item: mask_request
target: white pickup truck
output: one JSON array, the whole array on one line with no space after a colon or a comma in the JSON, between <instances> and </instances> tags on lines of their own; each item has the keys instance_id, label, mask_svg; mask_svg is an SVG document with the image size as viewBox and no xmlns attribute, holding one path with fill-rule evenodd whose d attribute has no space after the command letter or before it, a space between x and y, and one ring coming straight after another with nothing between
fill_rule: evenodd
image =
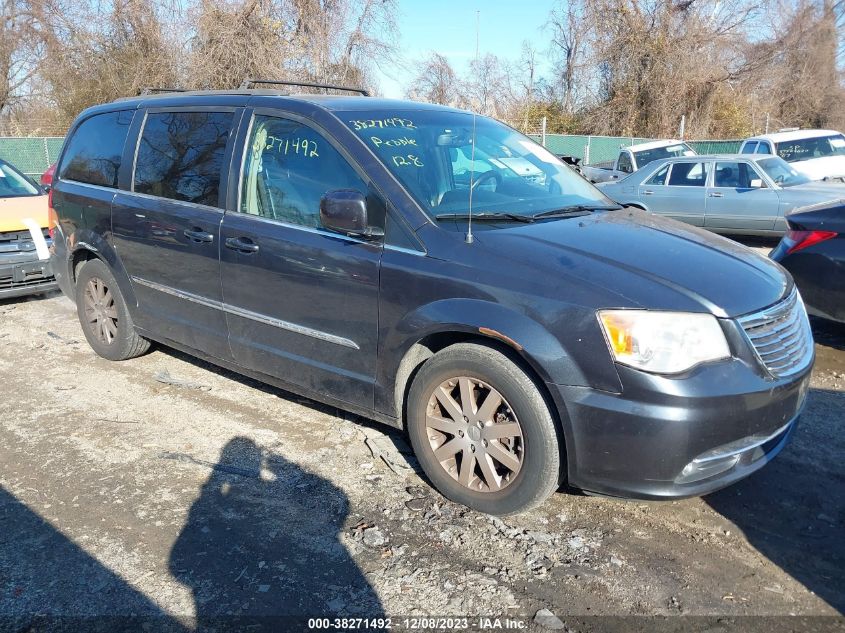
<instances>
[{"instance_id":1,"label":"white pickup truck","mask_svg":"<svg viewBox=\"0 0 845 633\"><path fill-rule=\"evenodd\" d=\"M841 182L845 181L845 136L840 132L833 130L811 129L801 129L793 128L750 138L744 141L739 154L776 154L789 163L796 170L814 181L822 181Z\"/></svg>"},{"instance_id":2,"label":"white pickup truck","mask_svg":"<svg viewBox=\"0 0 845 633\"><path fill-rule=\"evenodd\" d=\"M661 140L637 144L621 149L616 161L591 165L582 165L580 169L584 177L594 183L611 181L621 179L636 171L651 162L667 158L695 155L696 153L691 147L682 141L676 140Z\"/></svg>"}]
</instances>

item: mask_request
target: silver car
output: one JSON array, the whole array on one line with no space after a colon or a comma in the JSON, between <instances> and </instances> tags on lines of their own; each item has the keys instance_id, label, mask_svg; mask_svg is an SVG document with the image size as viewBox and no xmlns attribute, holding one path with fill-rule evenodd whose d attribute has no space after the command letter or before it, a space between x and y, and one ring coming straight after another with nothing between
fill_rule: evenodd
<instances>
[{"instance_id":1,"label":"silver car","mask_svg":"<svg viewBox=\"0 0 845 633\"><path fill-rule=\"evenodd\" d=\"M637 207L720 233L772 236L782 235L787 227L784 216L790 210L815 204L845 198L845 186L838 184L824 184L811 181L779 157L768 155L720 155L670 158L651 164L620 181L598 185L605 194L620 204Z\"/></svg>"}]
</instances>

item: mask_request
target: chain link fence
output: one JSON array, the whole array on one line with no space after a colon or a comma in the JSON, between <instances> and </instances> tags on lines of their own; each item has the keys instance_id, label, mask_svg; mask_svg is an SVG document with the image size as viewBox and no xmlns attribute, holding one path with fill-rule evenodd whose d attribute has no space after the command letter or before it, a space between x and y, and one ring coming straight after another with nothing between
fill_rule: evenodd
<instances>
[{"instance_id":1,"label":"chain link fence","mask_svg":"<svg viewBox=\"0 0 845 633\"><path fill-rule=\"evenodd\" d=\"M31 177L39 177L58 157L64 138L60 136L48 137L0 137L0 158L6 160ZM587 165L615 160L620 148L654 139L631 137L584 136L576 135L545 134L545 145L552 153L562 154L579 158ZM738 139L730 140L688 140L687 143L700 154L724 154L737 152L742 141ZM543 142L543 136L539 134L531 134L536 141Z\"/></svg>"},{"instance_id":2,"label":"chain link fence","mask_svg":"<svg viewBox=\"0 0 845 633\"><path fill-rule=\"evenodd\" d=\"M561 154L581 159L584 164L595 164L615 160L621 148L640 143L652 141L657 139L634 137L619 137L549 134L545 134L545 143L542 134L531 134L532 138L543 144L554 154ZM698 154L728 154L738 152L742 139L728 139L726 140L686 140L687 144L691 146Z\"/></svg>"},{"instance_id":3,"label":"chain link fence","mask_svg":"<svg viewBox=\"0 0 845 633\"><path fill-rule=\"evenodd\" d=\"M27 175L37 180L46 169L57 160L65 137L57 136L55 137L0 137L0 158L8 162Z\"/></svg>"}]
</instances>

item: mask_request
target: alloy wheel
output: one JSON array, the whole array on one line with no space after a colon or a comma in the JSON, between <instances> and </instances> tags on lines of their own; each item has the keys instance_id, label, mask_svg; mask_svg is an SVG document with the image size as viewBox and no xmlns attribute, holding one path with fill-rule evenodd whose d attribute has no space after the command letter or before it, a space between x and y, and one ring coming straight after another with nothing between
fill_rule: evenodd
<instances>
[{"instance_id":1,"label":"alloy wheel","mask_svg":"<svg viewBox=\"0 0 845 633\"><path fill-rule=\"evenodd\" d=\"M102 280L93 276L86 284L84 294L84 311L88 327L95 337L102 343L110 344L117 334L117 327L118 317L117 310L112 293Z\"/></svg>"},{"instance_id":2,"label":"alloy wheel","mask_svg":"<svg viewBox=\"0 0 845 633\"><path fill-rule=\"evenodd\" d=\"M512 483L522 467L525 448L521 426L512 408L499 391L483 381L465 375L443 381L431 394L426 411L426 431L429 443L435 457L445 471L463 486L477 492L498 492Z\"/></svg>"}]
</instances>

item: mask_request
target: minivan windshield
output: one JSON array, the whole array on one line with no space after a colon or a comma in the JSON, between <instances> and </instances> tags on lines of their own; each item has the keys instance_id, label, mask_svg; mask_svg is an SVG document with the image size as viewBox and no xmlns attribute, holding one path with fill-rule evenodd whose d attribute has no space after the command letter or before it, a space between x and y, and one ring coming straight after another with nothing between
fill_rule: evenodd
<instances>
[{"instance_id":1,"label":"minivan windshield","mask_svg":"<svg viewBox=\"0 0 845 633\"><path fill-rule=\"evenodd\" d=\"M0 198L34 196L43 194L40 188L5 161L0 160Z\"/></svg>"},{"instance_id":2,"label":"minivan windshield","mask_svg":"<svg viewBox=\"0 0 845 633\"><path fill-rule=\"evenodd\" d=\"M615 208L614 203L547 150L529 138L502 124L482 116L473 117L470 113L432 110L408 110L400 112L374 111L341 112L337 114L354 133L360 137L424 209L433 216L456 218L468 213L471 188L473 216L484 213L489 218L520 219L512 216L535 216L541 213L576 207L586 211L597 208Z\"/></svg>"},{"instance_id":3,"label":"minivan windshield","mask_svg":"<svg viewBox=\"0 0 845 633\"><path fill-rule=\"evenodd\" d=\"M809 178L801 174L782 159L778 157L772 157L756 161L757 163L774 182L782 187L788 187L803 184L810 182Z\"/></svg>"},{"instance_id":4,"label":"minivan windshield","mask_svg":"<svg viewBox=\"0 0 845 633\"><path fill-rule=\"evenodd\" d=\"M776 151L779 156L788 162L794 162L829 156L845 155L845 137L841 133L832 135L784 141L776 144Z\"/></svg>"}]
</instances>

